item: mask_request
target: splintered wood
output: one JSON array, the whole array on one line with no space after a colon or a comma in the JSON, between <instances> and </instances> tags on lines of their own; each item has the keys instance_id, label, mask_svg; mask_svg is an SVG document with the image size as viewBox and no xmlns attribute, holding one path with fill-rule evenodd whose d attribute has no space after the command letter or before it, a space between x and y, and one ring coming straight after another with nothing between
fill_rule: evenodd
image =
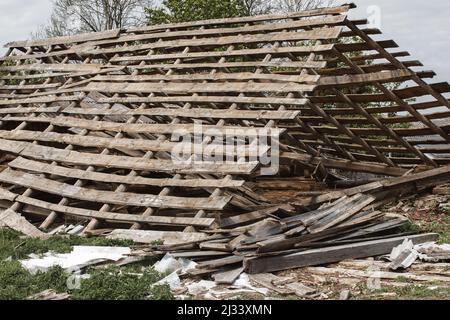
<instances>
[{"instance_id":1,"label":"splintered wood","mask_svg":"<svg viewBox=\"0 0 450 320\"><path fill-rule=\"evenodd\" d=\"M386 253L406 236L399 231L406 219L384 215L379 209L388 201L450 182L450 142L449 101L444 95L450 91L448 83L429 84L422 79L435 77L433 71L413 71L411 67L421 66L421 62L397 58L410 56L408 52L387 50L398 46L392 41L375 41L370 36L382 32L365 26L368 21L347 19L347 13L353 5L292 13L158 25L56 38L13 42L6 45L8 52L0 61L0 148L2 163L0 175L0 223L36 237L46 237L45 230L54 229L61 221L73 220L85 227L84 234L101 234L103 229L113 231L107 236L152 244L163 241L157 249L200 261L195 275L214 274L219 282L228 283L242 272L266 272ZM358 179L340 181L350 173L368 176L369 184L358 183ZM418 242L433 240L436 235L418 235L411 239ZM327 191L329 186L357 185L350 189Z\"/></svg>"}]
</instances>

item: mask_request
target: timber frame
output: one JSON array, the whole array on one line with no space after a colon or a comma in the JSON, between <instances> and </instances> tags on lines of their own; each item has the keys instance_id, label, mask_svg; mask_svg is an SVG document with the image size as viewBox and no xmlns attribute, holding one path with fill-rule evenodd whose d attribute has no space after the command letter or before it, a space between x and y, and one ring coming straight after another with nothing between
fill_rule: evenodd
<instances>
[{"instance_id":1,"label":"timber frame","mask_svg":"<svg viewBox=\"0 0 450 320\"><path fill-rule=\"evenodd\" d=\"M270 208L269 202L250 188L264 166L258 161L241 161L260 153L248 137L256 132L258 136L280 135L280 162L293 164L307 171L337 169L400 177L415 167L432 168L450 164L450 125L436 125L437 120L446 122L450 115L450 102L444 95L450 91L448 83L429 84L423 80L435 76L433 71L412 71L413 67L422 66L419 61L401 59L410 56L408 52L390 50L398 46L393 40L375 41L370 37L382 31L365 27L367 20L349 20L346 15L353 5L291 13L151 26L56 38L7 43L8 52L0 61L0 151L7 155L7 168L0 173L2 208L43 218L40 227L48 229L58 219L68 216L88 221L86 231L93 231L106 221L127 228L174 232L185 240L183 233L209 229L231 221L247 223L245 215L256 208ZM207 135L187 147L192 156L189 163L171 162L170 151L181 143L173 140L172 133L178 129L193 133L198 122L215 131L238 130L247 142L246 148L232 151L226 163L216 163L211 159L197 163L196 159L204 155L197 147L214 146L218 141Z\"/></svg>"}]
</instances>

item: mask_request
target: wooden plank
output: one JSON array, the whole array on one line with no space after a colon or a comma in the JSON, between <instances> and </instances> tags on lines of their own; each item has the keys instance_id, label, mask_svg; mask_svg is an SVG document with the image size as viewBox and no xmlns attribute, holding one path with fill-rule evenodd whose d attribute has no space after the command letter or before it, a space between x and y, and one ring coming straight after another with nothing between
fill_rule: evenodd
<instances>
[{"instance_id":1,"label":"wooden plank","mask_svg":"<svg viewBox=\"0 0 450 320\"><path fill-rule=\"evenodd\" d=\"M73 108L64 108L61 112L65 114L88 115L143 116L168 116L175 117L198 118L228 119L277 120L291 120L296 118L300 113L300 111L283 111L261 110L241 110L194 108L190 109L174 108L162 108L140 109L124 110L107 108L101 109ZM40 112L34 110L32 107L29 112ZM0 113L9 113L0 109ZM24 108L16 108L20 110Z\"/></svg>"},{"instance_id":2,"label":"wooden plank","mask_svg":"<svg viewBox=\"0 0 450 320\"><path fill-rule=\"evenodd\" d=\"M49 238L49 235L41 231L29 222L23 217L15 211L8 209L9 210L0 211L0 221L5 225L12 229L20 232L24 234L29 237L42 239L45 240Z\"/></svg>"},{"instance_id":3,"label":"wooden plank","mask_svg":"<svg viewBox=\"0 0 450 320\"><path fill-rule=\"evenodd\" d=\"M401 176L409 170L403 168L391 167L384 165L372 163L346 160L338 160L320 157L313 157L307 154L293 153L281 153L281 158L299 161L303 163L310 163L316 165L321 164L326 167L345 170L350 171L358 172L362 172L395 176Z\"/></svg>"},{"instance_id":4,"label":"wooden plank","mask_svg":"<svg viewBox=\"0 0 450 320\"><path fill-rule=\"evenodd\" d=\"M104 167L112 167L144 171L156 171L172 173L191 173L232 174L251 174L257 167L259 162L237 163L234 164L207 162L175 163L170 160L148 159L136 158L124 156L102 155L65 150L37 145L31 143L5 140L0 138L0 151L8 152L37 160L52 161L77 165L82 165Z\"/></svg>"},{"instance_id":5,"label":"wooden plank","mask_svg":"<svg viewBox=\"0 0 450 320\"><path fill-rule=\"evenodd\" d=\"M128 43L143 41L165 39L179 39L196 37L201 33L202 37L215 38L232 35L245 34L262 34L283 31L302 32L298 29L309 29L312 27L320 27L341 24L345 21L346 17L342 15L330 16L312 19L307 19L274 23L268 23L253 25L238 26L202 29L201 31L197 29L180 30L172 30L168 32L166 30L162 30L159 32L155 32L139 34L128 34L124 35L119 38L109 40L97 41L91 45L93 45L101 47L107 45L129 42Z\"/></svg>"},{"instance_id":6,"label":"wooden plank","mask_svg":"<svg viewBox=\"0 0 450 320\"><path fill-rule=\"evenodd\" d=\"M55 102L69 102L76 101L80 100L80 98L76 96L49 96L47 97L30 98L18 99L4 100L0 99L0 105L16 105L37 104L47 104Z\"/></svg>"},{"instance_id":7,"label":"wooden plank","mask_svg":"<svg viewBox=\"0 0 450 320\"><path fill-rule=\"evenodd\" d=\"M228 271L215 273L212 277L217 284L229 284L229 285L233 284L236 279L243 273L244 269L243 267L238 267L240 268L233 269Z\"/></svg>"},{"instance_id":8,"label":"wooden plank","mask_svg":"<svg viewBox=\"0 0 450 320\"><path fill-rule=\"evenodd\" d=\"M108 239L131 240L138 243L152 244L159 241L163 241L164 245L172 245L183 244L192 242L205 240L208 236L204 233L198 232L184 232L164 231L142 230L128 230L116 229L106 236Z\"/></svg>"},{"instance_id":9,"label":"wooden plank","mask_svg":"<svg viewBox=\"0 0 450 320\"><path fill-rule=\"evenodd\" d=\"M7 183L37 190L68 198L99 203L105 203L130 206L164 208L168 208L210 210L222 210L231 199L231 197L199 198L190 198L167 196L159 196L150 194L118 193L110 191L106 191L83 188L59 182L34 175L17 171L10 169L6 169L0 173L0 181Z\"/></svg>"},{"instance_id":10,"label":"wooden plank","mask_svg":"<svg viewBox=\"0 0 450 320\"><path fill-rule=\"evenodd\" d=\"M0 90L39 90L55 88L59 87L63 84L59 83L49 83L47 84L35 84L15 85L4 85L0 86Z\"/></svg>"},{"instance_id":11,"label":"wooden plank","mask_svg":"<svg viewBox=\"0 0 450 320\"><path fill-rule=\"evenodd\" d=\"M282 82L303 83L315 83L319 80L320 76L316 75L284 75L271 73L271 74L244 72L226 73L216 72L218 73L181 74L159 75L161 74L147 75L99 75L94 77L91 81L108 82L147 82L170 81L188 81L186 82L195 81L222 81L226 80L233 81L266 80L271 82L276 81ZM145 56L149 58L153 56Z\"/></svg>"},{"instance_id":12,"label":"wooden plank","mask_svg":"<svg viewBox=\"0 0 450 320\"><path fill-rule=\"evenodd\" d=\"M89 120L82 119L71 117L58 116L53 118L35 117L9 117L3 120L24 122L47 123L57 126L87 129L93 131L108 131L134 133L148 133L171 134L178 132L182 136L187 134L210 136L214 136L247 137L279 136L286 130L275 128L253 128L234 126L223 126L205 125L201 126L196 124L131 124Z\"/></svg>"},{"instance_id":13,"label":"wooden plank","mask_svg":"<svg viewBox=\"0 0 450 320\"><path fill-rule=\"evenodd\" d=\"M51 142L62 143L86 147L90 147L114 149L121 150L123 149L130 150L155 151L175 153L181 152L184 154L195 154L209 156L235 156L246 157L250 156L255 158L266 153L271 147L252 147L247 145L240 148L231 148L221 144L214 144L208 145L208 148L200 144L183 143L179 143L167 141L147 140L141 139L111 138L107 138L91 136L82 136L71 134L64 134L52 132L40 132L23 130L5 131L0 130L0 138L9 140Z\"/></svg>"},{"instance_id":14,"label":"wooden plank","mask_svg":"<svg viewBox=\"0 0 450 320\"><path fill-rule=\"evenodd\" d=\"M348 259L355 259L383 255L391 252L392 248L400 244L406 239L412 240L414 244L418 244L437 240L439 236L436 234L422 234L424 235L407 236L378 240L349 244L331 247L307 250L283 256L273 256L245 259L244 264L248 273L253 274L278 271L309 266L319 265L337 262Z\"/></svg>"},{"instance_id":15,"label":"wooden plank","mask_svg":"<svg viewBox=\"0 0 450 320\"><path fill-rule=\"evenodd\" d=\"M143 55L123 56L115 57L110 60L112 62L122 62L159 61L163 61L181 59L204 59L210 57L214 57L218 58L223 57L252 56L264 56L270 53L273 57L284 56L287 54L306 55L313 53L326 53L331 51L335 45L331 44L321 44L323 45L301 46L279 47L270 47L250 49L238 49L230 51L207 51L180 53L169 53L149 55ZM257 74L253 75L258 79L260 79ZM262 73L260 76L264 76Z\"/></svg>"},{"instance_id":16,"label":"wooden plank","mask_svg":"<svg viewBox=\"0 0 450 320\"><path fill-rule=\"evenodd\" d=\"M25 65L9 66L0 66L0 71L6 72L29 71L42 71L71 72L99 72L103 65L97 64L23 64Z\"/></svg>"},{"instance_id":17,"label":"wooden plank","mask_svg":"<svg viewBox=\"0 0 450 320\"><path fill-rule=\"evenodd\" d=\"M18 114L39 113L58 113L61 109L61 107L21 107L17 108L0 108L0 113L1 115L8 114Z\"/></svg>"},{"instance_id":18,"label":"wooden plank","mask_svg":"<svg viewBox=\"0 0 450 320\"><path fill-rule=\"evenodd\" d=\"M159 69L163 70L174 69L211 69L234 68L259 68L263 67L268 68L292 68L301 69L308 68L315 69L324 68L326 65L326 61L316 61L296 62L276 61L266 62L253 61L249 62L235 62L213 63L200 63L166 64L149 64L141 66L128 66L129 69L134 70L144 70Z\"/></svg>"},{"instance_id":19,"label":"wooden plank","mask_svg":"<svg viewBox=\"0 0 450 320\"><path fill-rule=\"evenodd\" d=\"M116 30L111 30L99 32L87 33L70 36L63 36L44 39L40 39L21 41L11 42L5 45L5 47L14 48L24 47L41 46L46 46L63 44L67 45L68 44L86 42L90 41L106 39L118 37L120 34L120 29L114 29Z\"/></svg>"},{"instance_id":20,"label":"wooden plank","mask_svg":"<svg viewBox=\"0 0 450 320\"><path fill-rule=\"evenodd\" d=\"M327 87L330 86L337 86L358 85L371 83L378 82L386 82L403 81L408 79L412 77L413 72L408 70L386 70L381 72L364 74L352 74L341 76L324 76L320 78L318 85Z\"/></svg>"},{"instance_id":21,"label":"wooden plank","mask_svg":"<svg viewBox=\"0 0 450 320\"><path fill-rule=\"evenodd\" d=\"M109 212L102 212L94 210L90 210L55 204L40 200L12 193L0 187L0 199L11 201L34 206L35 207L57 212L71 216L89 219L93 218L97 219L117 222L134 223L141 223L163 225L184 226L209 227L214 223L215 219L209 218L192 218L160 216L152 216L144 217L139 215L125 214Z\"/></svg>"},{"instance_id":22,"label":"wooden plank","mask_svg":"<svg viewBox=\"0 0 450 320\"><path fill-rule=\"evenodd\" d=\"M124 98L120 97L104 98L95 99L99 103L202 103L206 104L209 103L232 104L264 104L279 105L304 106L308 101L307 99L266 97L255 97L209 96L195 96L192 95L188 96L180 96L158 97L128 97Z\"/></svg>"},{"instance_id":23,"label":"wooden plank","mask_svg":"<svg viewBox=\"0 0 450 320\"><path fill-rule=\"evenodd\" d=\"M232 93L239 93L248 92L252 93L269 92L301 92L314 90L315 86L309 85L305 85L294 83L270 83L242 82L216 83L145 83L121 83L99 82L90 82L83 91L94 91L110 93L150 93L154 92L172 94L201 93L212 93L216 94L221 92ZM202 67L207 67L209 63L197 64ZM175 68L181 68L183 64L177 64ZM145 65L147 69L153 66Z\"/></svg>"},{"instance_id":24,"label":"wooden plank","mask_svg":"<svg viewBox=\"0 0 450 320\"><path fill-rule=\"evenodd\" d=\"M329 28L320 28L309 31L297 32L279 32L267 34L244 35L232 36L227 36L216 38L180 39L182 40L162 41L154 42L146 44L142 44L119 47L108 49L95 49L87 48L83 50L85 54L95 55L102 54L112 54L137 51L143 50L158 49L188 47L194 46L197 47L212 46L219 47L227 45L240 44L245 43L249 44L253 43L287 41L316 40L338 39L343 27L331 27Z\"/></svg>"},{"instance_id":25,"label":"wooden plank","mask_svg":"<svg viewBox=\"0 0 450 320\"><path fill-rule=\"evenodd\" d=\"M430 184L442 184L450 182L450 166L448 165L435 169L427 170L419 173L398 177L382 180L340 191L335 191L310 199L317 204L326 202L346 196L350 196L359 193L365 193L370 192L372 193L387 189L398 188L407 186L409 184L418 184L426 182Z\"/></svg>"},{"instance_id":26,"label":"wooden plank","mask_svg":"<svg viewBox=\"0 0 450 320\"><path fill-rule=\"evenodd\" d=\"M315 233L320 232L340 224L342 222L350 218L356 214L375 201L376 197L369 195L364 195L352 203L351 207L344 209L346 210L340 211L336 210L322 219L312 225L307 228L311 233Z\"/></svg>"},{"instance_id":27,"label":"wooden plank","mask_svg":"<svg viewBox=\"0 0 450 320\"><path fill-rule=\"evenodd\" d=\"M146 186L169 187L205 188L235 188L242 187L246 181L240 180L218 179L191 179L147 178L138 176L133 177L97 172L91 172L84 170L69 168L64 167L26 159L21 157L15 159L7 164L12 168L39 173L44 173L57 176L92 181L107 183L111 183Z\"/></svg>"}]
</instances>

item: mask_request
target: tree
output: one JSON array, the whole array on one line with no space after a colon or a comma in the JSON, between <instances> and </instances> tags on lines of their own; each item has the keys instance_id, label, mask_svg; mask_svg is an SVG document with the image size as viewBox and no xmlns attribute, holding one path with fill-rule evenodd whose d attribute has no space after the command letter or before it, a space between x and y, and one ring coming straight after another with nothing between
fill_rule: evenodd
<instances>
[{"instance_id":1,"label":"tree","mask_svg":"<svg viewBox=\"0 0 450 320\"><path fill-rule=\"evenodd\" d=\"M152 0L54 0L54 8L49 23L41 28L34 36L37 37L47 37L68 35L86 32L95 32L119 28L124 28L145 22L145 8L152 5Z\"/></svg>"},{"instance_id":2,"label":"tree","mask_svg":"<svg viewBox=\"0 0 450 320\"><path fill-rule=\"evenodd\" d=\"M229 18L234 17L245 16L247 12L244 1L240 0L164 0L161 6L146 9L148 22L151 25L156 24L173 23L191 21L211 19Z\"/></svg>"},{"instance_id":3,"label":"tree","mask_svg":"<svg viewBox=\"0 0 450 320\"><path fill-rule=\"evenodd\" d=\"M329 7L335 4L336 0L275 0L274 2L275 10L283 12L296 12L305 10L309 10L321 7Z\"/></svg>"},{"instance_id":4,"label":"tree","mask_svg":"<svg viewBox=\"0 0 450 320\"><path fill-rule=\"evenodd\" d=\"M245 12L245 16L250 16L264 14L270 13L274 8L273 1L269 0L243 0L243 5Z\"/></svg>"}]
</instances>

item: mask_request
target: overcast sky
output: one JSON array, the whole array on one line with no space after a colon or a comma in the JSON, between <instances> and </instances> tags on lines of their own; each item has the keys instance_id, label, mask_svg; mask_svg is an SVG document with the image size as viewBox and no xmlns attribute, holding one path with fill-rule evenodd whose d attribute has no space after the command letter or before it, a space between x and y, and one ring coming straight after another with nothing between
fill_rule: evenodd
<instances>
[{"instance_id":1,"label":"overcast sky","mask_svg":"<svg viewBox=\"0 0 450 320\"><path fill-rule=\"evenodd\" d=\"M399 50L411 52L411 58L422 61L425 69L435 70L438 76L434 81L450 81L450 21L449 17L450 11L450 0L354 0L359 9L353 10L351 17L358 18L365 18L369 15L373 15L374 11L367 13L367 7L376 5L380 8L381 26L384 38L394 39L400 46ZM30 34L49 19L51 12L51 0L0 0L0 41L1 45L14 40L21 40L29 38ZM337 0L341 3L347 3L352 0ZM0 53L5 52L2 47Z\"/></svg>"}]
</instances>

